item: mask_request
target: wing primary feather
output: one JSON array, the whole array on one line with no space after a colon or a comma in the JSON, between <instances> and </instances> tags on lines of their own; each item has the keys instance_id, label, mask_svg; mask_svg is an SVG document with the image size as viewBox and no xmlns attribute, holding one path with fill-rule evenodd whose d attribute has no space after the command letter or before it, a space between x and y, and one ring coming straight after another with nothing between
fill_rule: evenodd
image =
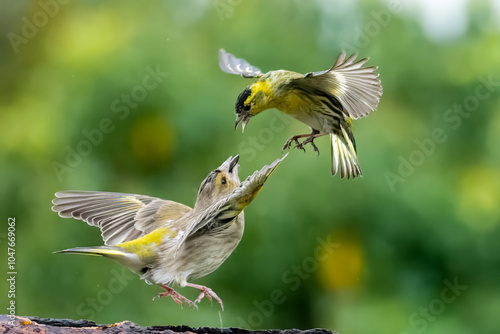
<instances>
[{"instance_id":1,"label":"wing primary feather","mask_svg":"<svg viewBox=\"0 0 500 334\"><path fill-rule=\"evenodd\" d=\"M374 111L377 107L383 92L376 66L368 67L363 67L370 58L364 58L356 61L357 54L353 54L347 57L345 51L342 51L335 63L329 70L309 73L297 80L307 80L306 84L320 87L332 94L338 99L344 108L345 115L356 119L365 116Z\"/></svg>"},{"instance_id":2,"label":"wing primary feather","mask_svg":"<svg viewBox=\"0 0 500 334\"><path fill-rule=\"evenodd\" d=\"M192 209L182 204L153 197L132 194L84 191L68 191L55 193L56 198L52 201L53 205L52 210L56 212L63 218L73 218L85 221L89 225L100 228L105 244L110 245L132 240L151 232L157 228L166 224L167 222L177 220Z\"/></svg>"},{"instance_id":3,"label":"wing primary feather","mask_svg":"<svg viewBox=\"0 0 500 334\"><path fill-rule=\"evenodd\" d=\"M246 60L236 57L230 53L227 52L223 49L219 49L219 66L221 70L227 73L241 75L242 77L249 78L259 77L263 75L260 69L256 67L249 64Z\"/></svg>"}]
</instances>

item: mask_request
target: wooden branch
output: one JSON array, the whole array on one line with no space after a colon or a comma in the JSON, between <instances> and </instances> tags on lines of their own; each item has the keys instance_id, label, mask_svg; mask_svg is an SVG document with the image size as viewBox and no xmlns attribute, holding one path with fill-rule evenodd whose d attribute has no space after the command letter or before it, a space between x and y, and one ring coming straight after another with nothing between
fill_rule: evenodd
<instances>
[{"instance_id":1,"label":"wooden branch","mask_svg":"<svg viewBox=\"0 0 500 334\"><path fill-rule=\"evenodd\" d=\"M276 329L270 330L251 330L235 328L218 328L206 327L194 328L186 326L153 326L143 327L129 321L125 321L114 324L107 325L97 324L93 321L83 320L59 319L0 315L0 333L7 333L11 331L14 333L46 333L55 334L62 333L66 334L70 333L87 334L98 333L102 334L113 333L151 333L158 334L162 333L167 334L181 333L192 334L339 334L325 329L316 329L304 330L292 329L280 330Z\"/></svg>"}]
</instances>

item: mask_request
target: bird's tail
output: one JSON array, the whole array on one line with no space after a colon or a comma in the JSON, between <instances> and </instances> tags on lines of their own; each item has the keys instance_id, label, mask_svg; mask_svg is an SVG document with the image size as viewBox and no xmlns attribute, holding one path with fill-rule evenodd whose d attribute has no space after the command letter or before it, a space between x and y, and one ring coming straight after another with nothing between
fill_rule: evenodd
<instances>
[{"instance_id":1,"label":"bird's tail","mask_svg":"<svg viewBox=\"0 0 500 334\"><path fill-rule=\"evenodd\" d=\"M331 159L332 157L331 170L333 176L340 170L341 177L354 178L362 175L357 157L354 138L349 126L341 126L342 135L330 134L331 146Z\"/></svg>"},{"instance_id":2,"label":"bird's tail","mask_svg":"<svg viewBox=\"0 0 500 334\"><path fill-rule=\"evenodd\" d=\"M126 256L127 252L122 249L118 247L102 246L98 246L94 247L77 247L59 251L53 252L56 253L83 254L86 255L103 256L112 258L117 257Z\"/></svg>"},{"instance_id":3,"label":"bird's tail","mask_svg":"<svg viewBox=\"0 0 500 334\"><path fill-rule=\"evenodd\" d=\"M127 252L123 248L116 246L98 246L94 247L79 247L71 248L60 251L54 253L81 254L87 255L102 256L109 258L118 262L131 269L136 273L140 274L145 265L143 260L140 259L135 253Z\"/></svg>"},{"instance_id":4,"label":"bird's tail","mask_svg":"<svg viewBox=\"0 0 500 334\"><path fill-rule=\"evenodd\" d=\"M81 254L88 255L101 256L109 258L118 262L130 268L134 271L139 271L143 267L144 263L136 254L126 251L122 248L117 246L97 246L93 247L79 247L53 252L56 253Z\"/></svg>"}]
</instances>

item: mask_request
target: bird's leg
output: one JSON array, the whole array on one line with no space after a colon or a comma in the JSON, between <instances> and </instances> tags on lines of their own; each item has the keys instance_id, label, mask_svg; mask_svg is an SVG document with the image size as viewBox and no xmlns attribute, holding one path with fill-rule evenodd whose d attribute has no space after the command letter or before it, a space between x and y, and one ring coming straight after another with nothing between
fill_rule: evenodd
<instances>
[{"instance_id":1,"label":"bird's leg","mask_svg":"<svg viewBox=\"0 0 500 334\"><path fill-rule=\"evenodd\" d=\"M194 302L196 305L196 303L200 303L202 299L206 296L211 302L213 298L218 301L218 302L221 306L222 310L224 310L223 303L222 301L213 290L207 287L200 285L190 283L186 283L185 286L194 287L192 288L199 289L200 293L198 297Z\"/></svg>"},{"instance_id":2,"label":"bird's leg","mask_svg":"<svg viewBox=\"0 0 500 334\"><path fill-rule=\"evenodd\" d=\"M303 146L309 143L313 146L315 153L316 151L319 156L319 150L315 144L314 141L315 138L322 136L322 134L316 134L312 133L314 134L310 134L308 138L306 139L301 143L296 145L296 147L305 151L304 147Z\"/></svg>"},{"instance_id":3,"label":"bird's leg","mask_svg":"<svg viewBox=\"0 0 500 334\"><path fill-rule=\"evenodd\" d=\"M158 294L158 298L171 296L174 301L178 304L182 306L182 303L185 302L189 305L194 307L197 308L197 305L193 302L185 297L181 295L173 289L172 288L165 285L159 285L166 290L166 292L160 293ZM155 299L154 297L153 300Z\"/></svg>"},{"instance_id":4,"label":"bird's leg","mask_svg":"<svg viewBox=\"0 0 500 334\"><path fill-rule=\"evenodd\" d=\"M310 143L313 147L315 152L317 152L319 156L319 150L315 144L314 139L318 137L322 136L325 134L321 134L318 130L313 130L312 133L308 134L297 135L292 137L288 139L283 148L283 150L287 149L291 147L292 142L293 142L297 143L295 147L305 151L304 145L308 144ZM297 140L300 138L307 138L301 143Z\"/></svg>"},{"instance_id":5,"label":"bird's leg","mask_svg":"<svg viewBox=\"0 0 500 334\"><path fill-rule=\"evenodd\" d=\"M293 142L295 142L296 146L297 147L305 151L306 150L302 147L300 147L300 143L298 140L298 139L306 137L309 137L314 134L304 134L300 135L296 135L288 139L283 147L283 151L290 148Z\"/></svg>"}]
</instances>

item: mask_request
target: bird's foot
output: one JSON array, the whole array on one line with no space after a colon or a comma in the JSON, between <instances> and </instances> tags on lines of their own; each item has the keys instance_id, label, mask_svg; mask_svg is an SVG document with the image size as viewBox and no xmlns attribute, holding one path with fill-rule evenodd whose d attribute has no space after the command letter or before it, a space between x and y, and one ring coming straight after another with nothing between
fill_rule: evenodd
<instances>
[{"instance_id":1,"label":"bird's foot","mask_svg":"<svg viewBox=\"0 0 500 334\"><path fill-rule=\"evenodd\" d=\"M292 143L295 142L296 146L300 144L301 143L297 140L303 135L297 135L299 136L294 136L288 139L284 145L282 149L283 151L287 149L291 148Z\"/></svg>"},{"instance_id":2,"label":"bird's foot","mask_svg":"<svg viewBox=\"0 0 500 334\"><path fill-rule=\"evenodd\" d=\"M196 305L196 303L200 303L203 298L207 297L211 303L212 302L212 298L218 301L218 302L221 306L222 310L224 310L223 303L222 301L213 290L207 287L195 284L187 283L186 286L189 286L200 290L200 293L198 297L194 302Z\"/></svg>"},{"instance_id":3,"label":"bird's foot","mask_svg":"<svg viewBox=\"0 0 500 334\"><path fill-rule=\"evenodd\" d=\"M313 139L317 137L316 133L310 133L312 134L308 134L296 135L288 139L283 147L283 150L291 148L292 143L295 143L295 148L299 148L305 152L305 147L304 149L303 145L308 142L312 136L312 140ZM308 138L301 144L299 141L300 138ZM313 146L315 147L315 151L318 148L316 147L313 142Z\"/></svg>"},{"instance_id":4,"label":"bird's foot","mask_svg":"<svg viewBox=\"0 0 500 334\"><path fill-rule=\"evenodd\" d=\"M319 155L319 150L315 144L314 139L320 136L322 136L322 134L314 133L309 134L297 135L296 135L287 140L283 148L283 150L287 149L291 147L292 143L295 143L295 148L301 149L305 152L306 151L304 146L308 144L311 144L315 152ZM304 141L300 142L299 141L300 138L306 138Z\"/></svg>"},{"instance_id":5,"label":"bird's foot","mask_svg":"<svg viewBox=\"0 0 500 334\"><path fill-rule=\"evenodd\" d=\"M163 285L160 286L166 290L167 291L158 294L157 297L161 298L164 297L172 297L173 300L178 304L182 306L183 302L186 302L188 305L193 307L197 309L198 308L196 304L196 302L193 302L187 298L183 296L173 289L167 286ZM154 296L153 300L156 298Z\"/></svg>"},{"instance_id":6,"label":"bird's foot","mask_svg":"<svg viewBox=\"0 0 500 334\"><path fill-rule=\"evenodd\" d=\"M315 152L319 155L319 150L316 145L315 146L314 139L318 136L312 135L311 135L301 143L297 144L296 147L297 148L298 148L305 151L305 150L304 146L310 143L312 146Z\"/></svg>"}]
</instances>

